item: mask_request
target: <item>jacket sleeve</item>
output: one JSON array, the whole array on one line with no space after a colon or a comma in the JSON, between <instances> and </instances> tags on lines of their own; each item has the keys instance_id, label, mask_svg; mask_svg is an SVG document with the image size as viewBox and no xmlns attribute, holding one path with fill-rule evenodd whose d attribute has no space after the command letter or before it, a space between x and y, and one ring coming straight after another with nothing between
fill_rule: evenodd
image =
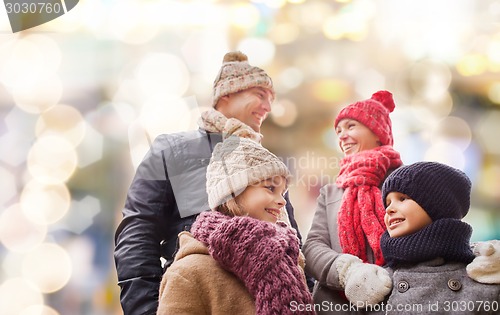
<instances>
[{"instance_id":1,"label":"jacket sleeve","mask_svg":"<svg viewBox=\"0 0 500 315\"><path fill-rule=\"evenodd\" d=\"M181 270L177 270L174 265L166 271L161 283L159 300L160 299L157 315L177 315L204 314L207 312L207 308L202 299L203 293L198 291L199 287L196 283L190 280L188 275L185 276Z\"/></svg>"},{"instance_id":2,"label":"jacket sleeve","mask_svg":"<svg viewBox=\"0 0 500 315\"><path fill-rule=\"evenodd\" d=\"M174 205L174 202L164 163L165 153L156 139L151 149L139 166L128 192L124 209L122 210L123 218L116 231L114 256L118 277L118 283L121 288L120 300L125 315L146 314L156 314L159 286L163 272L160 260L160 243L168 229L166 225L167 220L166 216Z\"/></svg>"},{"instance_id":3,"label":"jacket sleeve","mask_svg":"<svg viewBox=\"0 0 500 315\"><path fill-rule=\"evenodd\" d=\"M327 205L327 197L328 191L326 185L321 190L317 201L317 205L315 213L309 233L302 249L306 259L306 265L305 269L307 274L313 277L322 284L332 289L341 289L337 270L333 265L335 260L341 253L337 252L332 245L330 235L337 232L335 227L331 226L328 217L327 211L338 211L338 209L332 209L331 207L338 207L338 203Z\"/></svg>"}]
</instances>

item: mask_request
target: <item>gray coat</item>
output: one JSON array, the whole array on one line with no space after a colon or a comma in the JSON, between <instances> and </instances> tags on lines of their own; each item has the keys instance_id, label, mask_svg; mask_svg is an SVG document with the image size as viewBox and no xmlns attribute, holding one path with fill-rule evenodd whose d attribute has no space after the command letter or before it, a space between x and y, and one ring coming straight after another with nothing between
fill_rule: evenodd
<instances>
[{"instance_id":1,"label":"gray coat","mask_svg":"<svg viewBox=\"0 0 500 315\"><path fill-rule=\"evenodd\" d=\"M405 314L500 314L500 285L496 284L491 285L478 283L467 276L465 263L445 263L443 259L439 258L434 260L406 267L401 267L393 270L393 289L385 305L378 305L371 309L367 308L365 313L370 315L391 314L403 315Z\"/></svg>"},{"instance_id":2,"label":"gray coat","mask_svg":"<svg viewBox=\"0 0 500 315\"><path fill-rule=\"evenodd\" d=\"M321 188L319 197L317 199L317 206L311 227L302 249L306 259L306 273L312 276L317 280L313 292L313 297L317 314L360 314L350 307L348 302L340 293L342 289L339 284L339 277L335 267L331 265L342 252L338 237L337 220L339 210L344 190L338 187L334 184L328 184ZM374 257L370 247L366 245L369 262L374 263Z\"/></svg>"}]
</instances>

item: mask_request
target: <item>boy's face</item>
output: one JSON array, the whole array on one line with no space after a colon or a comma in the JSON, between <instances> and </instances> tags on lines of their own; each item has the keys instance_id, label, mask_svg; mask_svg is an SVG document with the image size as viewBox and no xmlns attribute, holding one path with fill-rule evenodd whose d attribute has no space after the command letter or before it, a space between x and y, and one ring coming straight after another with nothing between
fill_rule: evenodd
<instances>
[{"instance_id":1,"label":"boy's face","mask_svg":"<svg viewBox=\"0 0 500 315\"><path fill-rule=\"evenodd\" d=\"M254 87L239 92L230 94L222 97L219 101L216 108L228 118L235 118L251 127L254 131L259 132L262 124L271 110L271 104L273 97L271 92L267 89L259 87Z\"/></svg>"},{"instance_id":2,"label":"boy's face","mask_svg":"<svg viewBox=\"0 0 500 315\"><path fill-rule=\"evenodd\" d=\"M287 190L287 182L285 178L281 176L276 176L247 187L241 194L237 196L235 200L240 206L250 217L264 221L275 223L280 215L282 209L286 204L284 197Z\"/></svg>"},{"instance_id":3,"label":"boy's face","mask_svg":"<svg viewBox=\"0 0 500 315\"><path fill-rule=\"evenodd\" d=\"M433 222L432 220L424 209L416 202L406 195L399 192L390 192L387 196L385 201L386 207L386 212L384 217L384 221L390 237L399 237L409 235L418 231Z\"/></svg>"}]
</instances>

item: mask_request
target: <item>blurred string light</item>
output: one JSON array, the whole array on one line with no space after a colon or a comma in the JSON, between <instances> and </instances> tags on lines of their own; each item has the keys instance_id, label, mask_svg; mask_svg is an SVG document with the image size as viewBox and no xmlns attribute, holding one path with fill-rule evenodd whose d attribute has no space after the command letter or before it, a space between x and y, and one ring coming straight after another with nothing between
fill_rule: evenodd
<instances>
[{"instance_id":1,"label":"blurred string light","mask_svg":"<svg viewBox=\"0 0 500 315\"><path fill-rule=\"evenodd\" d=\"M163 95L175 95L180 96L185 93L189 85L189 72L185 64L180 58L175 55L166 53L149 53L141 60L136 69L135 76L140 89L144 96L145 97Z\"/></svg>"},{"instance_id":2,"label":"blurred string light","mask_svg":"<svg viewBox=\"0 0 500 315\"><path fill-rule=\"evenodd\" d=\"M45 136L52 135L59 136L65 139L75 147L79 145L84 137L85 136L86 126L85 122L80 112L76 109L67 105L59 104L43 112L39 117L37 122L35 131L38 138Z\"/></svg>"},{"instance_id":3,"label":"blurred string light","mask_svg":"<svg viewBox=\"0 0 500 315\"><path fill-rule=\"evenodd\" d=\"M10 315L25 314L22 312L29 312L31 307L37 305L43 305L44 301L42 293L33 286L33 284L21 277L14 277L6 280L0 284L0 314Z\"/></svg>"},{"instance_id":4,"label":"blurred string light","mask_svg":"<svg viewBox=\"0 0 500 315\"><path fill-rule=\"evenodd\" d=\"M298 87L303 83L304 79L304 75L303 71L299 68L295 67L287 67L279 74L275 80L274 84L276 85L276 90L277 90L284 94L291 90L292 90Z\"/></svg>"},{"instance_id":5,"label":"blurred string light","mask_svg":"<svg viewBox=\"0 0 500 315\"><path fill-rule=\"evenodd\" d=\"M29 85L25 85L21 87L12 88L11 92L15 102L18 107L27 112L36 114L44 112L57 104L60 100L62 96L62 83L59 77L54 74L48 74L45 78L35 84Z\"/></svg>"},{"instance_id":6,"label":"blurred string light","mask_svg":"<svg viewBox=\"0 0 500 315\"><path fill-rule=\"evenodd\" d=\"M49 135L38 138L31 148L28 154L27 165L30 174L34 178L43 183L50 184L56 184L66 182L72 175L76 169L78 157L73 144L61 136Z\"/></svg>"},{"instance_id":7,"label":"blurred string light","mask_svg":"<svg viewBox=\"0 0 500 315\"><path fill-rule=\"evenodd\" d=\"M294 124L296 120L298 115L297 106L291 100L285 99L280 99L272 105L272 109L271 116L274 122L278 125L282 127L286 127L290 126Z\"/></svg>"},{"instance_id":8,"label":"blurred string light","mask_svg":"<svg viewBox=\"0 0 500 315\"><path fill-rule=\"evenodd\" d=\"M478 122L477 133L478 139L484 151L488 154L496 155L500 155L500 144L498 140L498 136L500 135L500 124L498 123L500 120L500 114L496 111L487 111L484 116L482 120Z\"/></svg>"},{"instance_id":9,"label":"blurred string light","mask_svg":"<svg viewBox=\"0 0 500 315\"><path fill-rule=\"evenodd\" d=\"M31 305L24 309L18 314L21 315L60 315L57 311L50 307L46 305Z\"/></svg>"},{"instance_id":10,"label":"blurred string light","mask_svg":"<svg viewBox=\"0 0 500 315\"><path fill-rule=\"evenodd\" d=\"M85 134L82 140L79 144L76 149L78 159L77 164L79 168L83 168L98 161L102 159L103 155L104 147L104 137L101 133L97 131L85 121Z\"/></svg>"},{"instance_id":11,"label":"blurred string light","mask_svg":"<svg viewBox=\"0 0 500 315\"><path fill-rule=\"evenodd\" d=\"M25 37L14 38L5 42L0 48L0 81L12 94L17 105L24 110L31 113L39 113L54 105L60 100L62 93L61 83L56 74L56 72L61 62L61 53L59 48L55 41L46 36L40 35L29 35Z\"/></svg>"},{"instance_id":12,"label":"blurred string light","mask_svg":"<svg viewBox=\"0 0 500 315\"><path fill-rule=\"evenodd\" d=\"M489 70L493 72L500 72L500 34L495 35L497 36L492 37L489 43L487 50L487 55L489 59L490 63L490 65Z\"/></svg>"},{"instance_id":13,"label":"blurred string light","mask_svg":"<svg viewBox=\"0 0 500 315\"><path fill-rule=\"evenodd\" d=\"M446 117L437 123L432 131L431 144L430 148L426 152L424 158L426 160L442 162L460 169L464 169L466 165L465 151L470 144L472 137L472 132L467 122L461 118L457 117Z\"/></svg>"},{"instance_id":14,"label":"blurred string light","mask_svg":"<svg viewBox=\"0 0 500 315\"><path fill-rule=\"evenodd\" d=\"M289 22L295 24L299 27L304 31L308 33L317 33L322 31L323 27L323 21L333 14L333 9L331 5L327 3L323 2L313 1L306 1L304 4L298 5L289 6L286 12L287 17Z\"/></svg>"},{"instance_id":15,"label":"blurred string light","mask_svg":"<svg viewBox=\"0 0 500 315\"><path fill-rule=\"evenodd\" d=\"M500 105L500 81L496 81L498 82L494 82L488 87L487 94L487 95L491 102L495 104Z\"/></svg>"},{"instance_id":16,"label":"blurred string light","mask_svg":"<svg viewBox=\"0 0 500 315\"><path fill-rule=\"evenodd\" d=\"M23 188L20 198L20 206L26 218L36 224L43 224L47 225L52 224L60 220L69 211L71 200L71 195L65 184L44 184L32 179Z\"/></svg>"},{"instance_id":17,"label":"blurred string light","mask_svg":"<svg viewBox=\"0 0 500 315\"><path fill-rule=\"evenodd\" d=\"M238 45L237 50L243 51L247 56L251 56L251 60L249 60L253 66L265 66L270 64L274 60L275 52L275 46L273 42L265 38L260 38L252 37L250 38L246 38L239 42Z\"/></svg>"},{"instance_id":18,"label":"blurred string light","mask_svg":"<svg viewBox=\"0 0 500 315\"><path fill-rule=\"evenodd\" d=\"M391 43L397 43L407 56L413 60L428 57L450 61L454 61L463 51L463 35L472 32L474 5L474 0L458 0L453 3L453 14L450 14L449 2L444 1L440 2L425 0L414 2L392 0L378 3L377 17L374 21L374 28L380 41L384 45Z\"/></svg>"},{"instance_id":19,"label":"blurred string light","mask_svg":"<svg viewBox=\"0 0 500 315\"><path fill-rule=\"evenodd\" d=\"M374 5L370 5L371 2L365 1L360 1L348 4L344 6L337 12L333 15L331 15L326 18L322 28L325 37L332 40L346 39L354 41L359 41L363 40L367 37L369 30L369 23L374 14Z\"/></svg>"},{"instance_id":20,"label":"blurred string light","mask_svg":"<svg viewBox=\"0 0 500 315\"><path fill-rule=\"evenodd\" d=\"M9 250L14 252L23 253L28 252L40 244L45 239L47 232L47 226L42 224L35 224L32 220L28 219L19 204L14 204L3 211L0 215L0 242Z\"/></svg>"},{"instance_id":21,"label":"blurred string light","mask_svg":"<svg viewBox=\"0 0 500 315\"><path fill-rule=\"evenodd\" d=\"M16 187L16 179L13 173L5 168L0 166L0 178L2 179L0 182L0 206L5 204L15 196L17 192Z\"/></svg>"},{"instance_id":22,"label":"blurred string light","mask_svg":"<svg viewBox=\"0 0 500 315\"><path fill-rule=\"evenodd\" d=\"M290 23L279 23L271 28L269 31L269 37L275 45L281 45L288 44L292 43L298 39L300 35L300 28L296 24Z\"/></svg>"},{"instance_id":23,"label":"blurred string light","mask_svg":"<svg viewBox=\"0 0 500 315\"><path fill-rule=\"evenodd\" d=\"M43 243L25 255L22 265L22 273L24 278L35 286L41 293L51 293L59 290L67 284L71 275L71 262L68 254L65 249L55 244L47 243Z\"/></svg>"},{"instance_id":24,"label":"blurred string light","mask_svg":"<svg viewBox=\"0 0 500 315\"><path fill-rule=\"evenodd\" d=\"M322 79L324 80L319 80L313 83L312 89L312 93L315 98L321 101L329 103L335 103L343 101L348 98L350 87L348 83L340 80L332 79Z\"/></svg>"},{"instance_id":25,"label":"blurred string light","mask_svg":"<svg viewBox=\"0 0 500 315\"><path fill-rule=\"evenodd\" d=\"M448 93L448 89L451 83L452 75L450 70L447 65L439 61L426 59L415 63L414 62L409 71L409 78L410 84L417 97L420 98L431 101L441 99L443 95Z\"/></svg>"},{"instance_id":26,"label":"blurred string light","mask_svg":"<svg viewBox=\"0 0 500 315\"><path fill-rule=\"evenodd\" d=\"M0 136L0 146L4 148L9 148L9 154L0 154L0 161L4 162L11 166L19 166L25 162L27 154L33 144L34 138L34 124L37 118L35 115L28 114L17 107L13 107L8 113L5 118L5 123L7 128L7 132Z\"/></svg>"},{"instance_id":27,"label":"blurred string light","mask_svg":"<svg viewBox=\"0 0 500 315\"><path fill-rule=\"evenodd\" d=\"M488 58L484 54L480 53L470 53L472 54L467 54L460 58L456 64L456 68L459 73L464 76L471 76L483 74L488 68Z\"/></svg>"},{"instance_id":28,"label":"blurred string light","mask_svg":"<svg viewBox=\"0 0 500 315\"><path fill-rule=\"evenodd\" d=\"M477 187L479 191L487 197L490 197L496 199L496 201L500 201L500 181L498 180L500 177L500 165L490 162L486 162L480 171L480 179Z\"/></svg>"},{"instance_id":29,"label":"blurred string light","mask_svg":"<svg viewBox=\"0 0 500 315\"><path fill-rule=\"evenodd\" d=\"M260 17L259 11L255 6L248 3L238 2L229 8L229 23L234 26L239 27L245 29L249 29L254 27L258 24Z\"/></svg>"},{"instance_id":30,"label":"blurred string light","mask_svg":"<svg viewBox=\"0 0 500 315\"><path fill-rule=\"evenodd\" d=\"M374 69L367 69L360 72L356 77L354 85L356 93L360 95L370 95L375 91L379 90L386 85L385 78L383 74L378 71Z\"/></svg>"},{"instance_id":31,"label":"blurred string light","mask_svg":"<svg viewBox=\"0 0 500 315\"><path fill-rule=\"evenodd\" d=\"M158 99L151 98L144 103L139 118L140 124L152 139L156 138L159 134L171 133L189 129L191 125L191 112L189 107L184 99L179 97L173 97L169 99L157 98Z\"/></svg>"},{"instance_id":32,"label":"blurred string light","mask_svg":"<svg viewBox=\"0 0 500 315\"><path fill-rule=\"evenodd\" d=\"M62 219L57 222L57 227L64 229L73 233L81 234L94 223L94 217L101 212L101 205L100 200L90 195L86 195L86 196L79 200L72 199L71 203L70 208L68 212Z\"/></svg>"},{"instance_id":33,"label":"blurred string light","mask_svg":"<svg viewBox=\"0 0 500 315\"><path fill-rule=\"evenodd\" d=\"M447 139L447 141L452 142L463 151L467 149L471 143L472 139L472 131L468 123L463 119L459 117L449 116L439 121L432 132L436 136L432 137L432 141L438 141L441 139Z\"/></svg>"},{"instance_id":34,"label":"blurred string light","mask_svg":"<svg viewBox=\"0 0 500 315\"><path fill-rule=\"evenodd\" d=\"M465 158L464 153L459 146L455 144L445 140L441 140L433 142L426 152L425 151L424 160L429 161L435 161L443 163L460 169L464 169L465 165Z\"/></svg>"},{"instance_id":35,"label":"blurred string light","mask_svg":"<svg viewBox=\"0 0 500 315\"><path fill-rule=\"evenodd\" d=\"M287 1L285 0L250 0L254 3L260 3L264 4L270 8L276 9L280 9L281 8L285 5Z\"/></svg>"},{"instance_id":36,"label":"blurred string light","mask_svg":"<svg viewBox=\"0 0 500 315\"><path fill-rule=\"evenodd\" d=\"M155 37L159 32L161 26L149 18L152 11L147 9L151 8L151 3L146 3L136 0L127 0L123 1L114 2L114 5L110 8L110 12L114 12L108 16L108 27L111 34L114 38L128 44L142 44L146 43Z\"/></svg>"}]
</instances>

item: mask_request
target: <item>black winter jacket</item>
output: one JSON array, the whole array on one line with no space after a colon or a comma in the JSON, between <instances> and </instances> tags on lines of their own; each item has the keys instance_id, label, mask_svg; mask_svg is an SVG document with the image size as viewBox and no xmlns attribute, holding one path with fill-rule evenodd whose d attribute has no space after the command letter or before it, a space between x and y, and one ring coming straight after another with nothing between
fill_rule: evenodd
<instances>
[{"instance_id":1,"label":"black winter jacket","mask_svg":"<svg viewBox=\"0 0 500 315\"><path fill-rule=\"evenodd\" d=\"M122 219L116 231L114 256L118 277L118 283L121 288L120 299L124 315L157 314L159 285L164 271L172 262L177 246L177 235L184 230L189 230L196 217L200 212L209 210L206 188L206 170L215 144L222 140L221 135L198 130L158 136L153 143L148 153L138 167L127 196ZM291 204L287 197L287 210L291 224L298 231ZM160 257L166 260L163 268Z\"/></svg>"}]
</instances>

